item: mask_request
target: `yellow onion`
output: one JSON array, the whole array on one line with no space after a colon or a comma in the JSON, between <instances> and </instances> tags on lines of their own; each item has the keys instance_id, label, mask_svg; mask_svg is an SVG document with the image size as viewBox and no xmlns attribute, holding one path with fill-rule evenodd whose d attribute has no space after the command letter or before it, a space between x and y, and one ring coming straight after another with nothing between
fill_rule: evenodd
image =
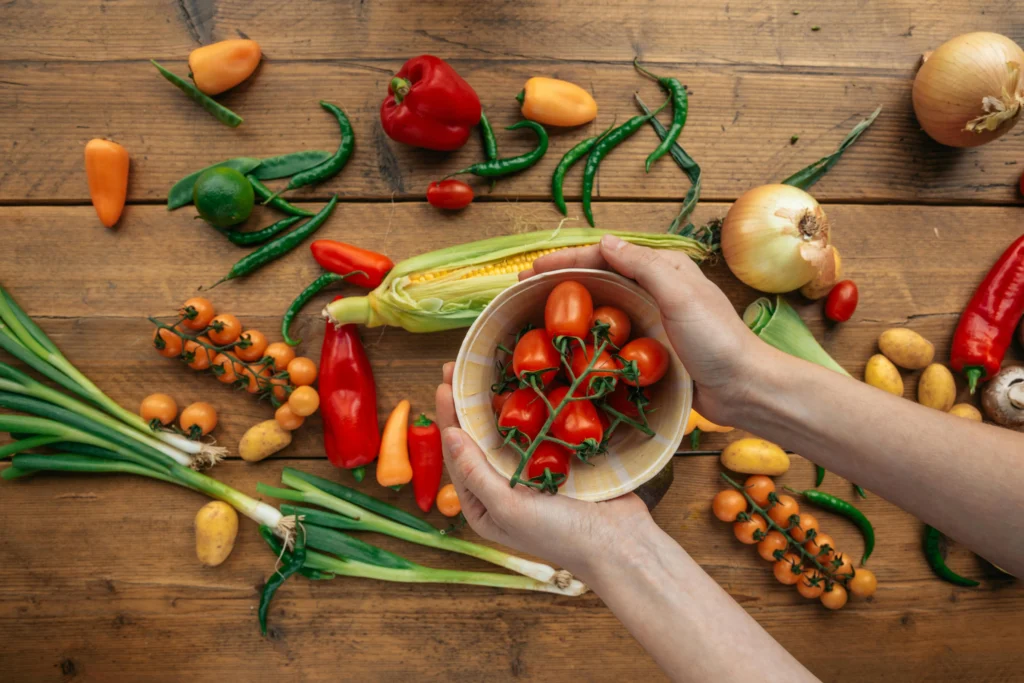
<instances>
[{"instance_id":1,"label":"yellow onion","mask_svg":"<svg viewBox=\"0 0 1024 683\"><path fill-rule=\"evenodd\" d=\"M918 121L927 134L939 143L956 147L971 147L984 144L1005 134L1015 125L1024 107L1024 50L1007 37L995 33L975 32L959 36L945 43L925 58L913 84L913 104Z\"/></svg>"},{"instance_id":2,"label":"yellow onion","mask_svg":"<svg viewBox=\"0 0 1024 683\"><path fill-rule=\"evenodd\" d=\"M815 199L805 191L789 185L771 184L749 190L735 202L724 219L721 232L721 249L727 264L737 278L752 288L769 293L784 293L798 289L816 280L820 287L828 283L820 282L831 270L835 279L836 261L830 241L830 224L823 210Z\"/></svg>"}]
</instances>

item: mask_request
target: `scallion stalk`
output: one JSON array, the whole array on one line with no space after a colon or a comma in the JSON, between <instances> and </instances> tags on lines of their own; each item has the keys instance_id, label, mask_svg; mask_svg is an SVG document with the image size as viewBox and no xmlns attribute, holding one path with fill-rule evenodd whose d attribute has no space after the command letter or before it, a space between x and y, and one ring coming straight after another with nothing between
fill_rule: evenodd
<instances>
[{"instance_id":1,"label":"scallion stalk","mask_svg":"<svg viewBox=\"0 0 1024 683\"><path fill-rule=\"evenodd\" d=\"M796 312L780 294L773 302L765 297L759 298L749 305L743 315L743 320L756 335L772 346L789 354L830 369L846 376L850 376L820 345L797 312Z\"/></svg>"}]
</instances>

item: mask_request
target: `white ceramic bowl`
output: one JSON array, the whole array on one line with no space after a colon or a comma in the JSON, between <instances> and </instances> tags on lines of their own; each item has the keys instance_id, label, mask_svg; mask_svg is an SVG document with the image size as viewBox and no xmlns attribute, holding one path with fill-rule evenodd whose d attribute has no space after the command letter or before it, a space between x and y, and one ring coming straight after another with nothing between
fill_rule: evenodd
<instances>
[{"instance_id":1,"label":"white ceramic bowl","mask_svg":"<svg viewBox=\"0 0 1024 683\"><path fill-rule=\"evenodd\" d=\"M509 346L516 332L529 322L543 326L543 310L547 296L557 284L569 280L580 282L591 292L595 305L613 305L627 312L632 320L632 338L643 336L656 338L670 350L670 366L667 375L649 390L654 410L647 418L656 436L648 437L634 429L625 429L612 440L608 453L593 458L590 466L576 461L560 493L582 500L593 501L607 500L632 491L653 477L669 462L681 441L692 403L692 380L670 346L656 305L651 296L632 281L610 272L584 269L568 269L534 276L502 292L485 309L466 334L457 358L453 380L453 390L456 409L462 427L484 451L490 463L506 478L513 474L519 462L518 455L509 447L503 447L491 406L491 386L497 379L498 343Z\"/></svg>"}]
</instances>

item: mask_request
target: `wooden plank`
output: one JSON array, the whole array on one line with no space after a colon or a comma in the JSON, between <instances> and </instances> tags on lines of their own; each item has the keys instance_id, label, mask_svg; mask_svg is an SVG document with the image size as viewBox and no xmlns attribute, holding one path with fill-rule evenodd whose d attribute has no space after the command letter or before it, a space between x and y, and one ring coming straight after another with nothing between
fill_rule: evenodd
<instances>
[{"instance_id":1,"label":"wooden plank","mask_svg":"<svg viewBox=\"0 0 1024 683\"><path fill-rule=\"evenodd\" d=\"M348 112L355 130L356 150L343 174L296 196L324 199L335 192L348 199L422 198L429 182L483 158L477 139L449 156L391 142L380 129L378 112L392 64L377 66L333 62L266 62L256 80L221 98L247 120L238 130L227 129L162 79L148 62L109 63L4 63L1 80L0 115L7 123L6 163L0 175L0 203L87 203L88 197L81 156L87 139L106 136L125 144L132 156L130 201L162 201L175 180L205 165L236 156L268 156L300 149L334 149L339 141L336 123L316 105L322 97L336 102ZM683 144L704 169L703 194L707 200L731 200L751 187L780 180L831 151L854 124L880 104L886 108L873 127L814 190L821 201L1018 203L1019 160L1013 141L1024 134L1024 129L983 148L957 152L931 142L919 129L910 107L910 80L903 75L807 73L767 74L736 66L678 67L671 69L693 92ZM637 75L631 66L581 62L541 70L580 83L594 91L601 108L598 120L583 130L553 130L549 154L532 170L499 182L491 201L549 199L551 174L562 154L583 137L636 114L632 93L639 90L649 104L661 99L657 86ZM646 128L610 155L603 164L594 195L599 199L681 199L689 184L667 156L647 176L642 161L656 143L654 132ZM513 96L539 68L531 63L469 61L456 66L478 90L496 128L510 124L520 117ZM535 144L532 134L498 132L502 155L519 154ZM579 197L581 168L571 174L566 186L569 197ZM183 61L165 64L180 74L188 73ZM474 181L479 194L484 195L486 183Z\"/></svg>"},{"instance_id":2,"label":"wooden plank","mask_svg":"<svg viewBox=\"0 0 1024 683\"><path fill-rule=\"evenodd\" d=\"M81 0L71 3L12 2L5 6L5 23L1 30L4 60L99 61L182 58L198 45L245 35L259 41L269 60L320 59L401 59L427 52L448 58L547 61L629 61L639 52L646 60L706 64L746 64L779 67L810 66L885 69L907 72L921 53L966 30L999 31L1021 39L1012 4L1003 0L892 0L861 0L856 3L765 3L754 0L719 0L684 4L669 0L632 0L588 4L585 12L573 4L530 0L513 3L459 1L432 4L413 13L400 1L302 3L286 2L263 5L242 0L124 1Z\"/></svg>"},{"instance_id":3,"label":"wooden plank","mask_svg":"<svg viewBox=\"0 0 1024 683\"><path fill-rule=\"evenodd\" d=\"M0 229L18 237L9 241L10 255L2 283L41 324L74 363L122 405L133 407L154 390L171 393L181 404L208 399L222 411L218 439L233 450L246 428L272 414L271 408L172 361L157 357L150 347L152 328L146 316L170 316L200 283L212 283L243 251L231 246L185 209L169 214L161 206L131 206L117 233L98 227L91 207L0 207ZM795 302L826 349L856 377L860 377L881 330L905 324L935 342L938 360L946 359L957 316L984 273L1017 234L1017 209L838 205L828 207L848 275L860 284L860 305L853 320L841 326L825 326L818 305ZM474 205L458 221L422 203L379 204L342 203L318 235L385 251L396 261L422 252L425 236L438 248L530 227L539 229L556 227L559 218L546 203L509 206L491 203ZM460 330L419 336L391 328L362 331L378 384L378 404L381 420L401 398L410 398L416 410L432 412L433 394L444 362L455 359L463 334ZM278 340L281 315L302 286L317 276L317 265L301 248L246 280L227 283L207 294L220 310L231 312ZM677 211L673 203L605 203L596 209L608 228L661 230ZM322 327L318 312L333 294L324 291L297 320L293 331L305 341L298 351L318 360ZM721 260L704 268L741 312L758 294L738 282ZM318 418L313 417L282 456L323 457ZM726 211L726 204L701 204L695 219L703 222ZM707 436L704 447L715 449L739 435ZM906 397L915 398L918 373L905 374ZM53 255L59 248L62 262L59 277L53 271ZM961 382L960 400L971 400ZM253 222L273 220L265 212Z\"/></svg>"},{"instance_id":4,"label":"wooden plank","mask_svg":"<svg viewBox=\"0 0 1024 683\"><path fill-rule=\"evenodd\" d=\"M193 559L191 524L202 497L175 487L129 477L48 476L2 484L0 553L6 570L0 589L0 632L18 635L4 640L4 671L11 680L39 680L63 669L97 680L145 671L148 680L178 680L182 678L252 680L272 668L300 680L326 680L341 674L365 680L391 680L414 673L429 680L534 679L629 680L662 676L596 596L568 599L479 588L430 585L407 586L345 579L317 583L295 578L281 589L272 611L270 640L260 639L254 614L259 588L275 563L250 522L243 522L235 552L221 568L203 569ZM678 458L675 484L655 513L656 520L775 637L824 680L928 680L961 676L976 680L1011 679L1024 661L1014 627L1024 606L1024 588L956 546L948 561L962 573L983 580L981 589L958 589L932 576L919 550L920 523L874 495L859 504L876 526L879 544L869 563L880 579L879 592L868 601L854 600L840 613L831 613L775 583L767 564L733 539L730 529L709 515L709 498L720 486L715 458ZM257 464L223 463L215 472L221 480L251 494L257 481L276 482L284 461ZM373 541L429 566L487 569L475 560L372 537ZM858 533L848 522L814 510L840 547L858 555L863 547ZM811 465L800 459L779 483L804 488L812 478ZM361 488L412 510L409 492L394 493L365 481ZM833 475L826 481L825 490L849 497L849 485ZM299 467L326 476L337 476L325 462L300 462Z\"/></svg>"}]
</instances>

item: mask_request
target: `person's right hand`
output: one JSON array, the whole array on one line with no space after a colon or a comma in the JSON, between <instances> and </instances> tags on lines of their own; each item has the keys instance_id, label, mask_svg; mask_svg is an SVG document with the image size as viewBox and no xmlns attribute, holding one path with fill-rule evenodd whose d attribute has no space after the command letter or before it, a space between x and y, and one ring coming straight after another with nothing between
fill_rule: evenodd
<instances>
[{"instance_id":1,"label":"person's right hand","mask_svg":"<svg viewBox=\"0 0 1024 683\"><path fill-rule=\"evenodd\" d=\"M605 235L600 244L587 247L561 250L538 259L533 269L521 273L520 280L537 273L570 268L588 268L611 269L637 281L657 301L669 340L693 379L696 387L694 407L707 418L720 424L730 424L749 389L751 375L757 371L758 357L770 348L759 340L745 325L723 292L705 277L697 265L684 253L636 246L611 235Z\"/></svg>"}]
</instances>

